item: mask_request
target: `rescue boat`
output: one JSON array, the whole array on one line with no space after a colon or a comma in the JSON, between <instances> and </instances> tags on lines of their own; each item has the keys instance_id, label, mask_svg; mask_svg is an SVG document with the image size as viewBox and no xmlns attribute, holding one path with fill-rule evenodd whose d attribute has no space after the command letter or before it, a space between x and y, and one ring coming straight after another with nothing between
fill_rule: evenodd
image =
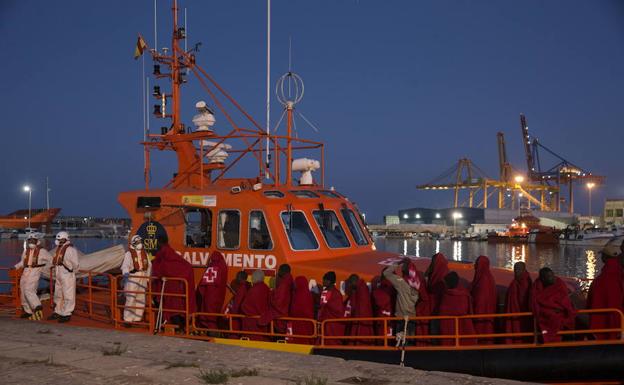
<instances>
[{"instance_id":1,"label":"rescue boat","mask_svg":"<svg viewBox=\"0 0 624 385\"><path fill-rule=\"evenodd\" d=\"M219 251L226 257L230 281L239 270L253 271L261 268L268 276L274 276L279 265L289 263L295 276L302 275L320 282L324 272L335 270L339 283L355 272L367 282L380 273L383 267L403 259L403 255L377 250L358 207L342 193L327 185L325 179L324 144L292 135L296 106L303 96L303 84L300 75L289 72L280 78L276 87L277 97L284 108L286 132L278 135L260 124L197 62L197 48L182 50L181 42L187 35L178 22L178 3L174 0L171 50L150 48L142 37L138 38L137 53L149 52L154 62L153 77L162 82L154 86L154 117L164 122L158 133L146 131L142 144L145 157L145 189L119 193L118 199L132 220L132 232L142 236L147 251L156 251L159 234L167 233L170 245L194 267L196 283L205 272L210 252ZM137 322L132 332L155 332L222 343L407 365L426 370L440 370L527 380L582 381L624 378L624 346L621 340L597 341L585 338L579 341L540 345L534 333L494 335L490 338L524 338L523 343L462 346L461 340L470 336L453 335L445 336L426 335L413 338L428 339L449 338L455 340L453 346L397 346L395 336L386 334L359 339L349 336L329 337L324 334L324 325L312 319L298 320L315 324L311 335L294 336L277 332L272 325L268 333L248 332L233 329L232 320L243 316L231 314L189 313L187 298L186 327L181 330L173 326L155 327L157 309L147 300L145 322ZM89 271L78 282L78 302L72 324L119 328L124 324L121 277L107 272ZM150 185L151 157L155 151L173 151L177 158L177 171L164 187L155 188ZM195 101L197 112L192 121L194 128L189 128L180 112L182 104L181 90L192 73L209 98L209 102ZM19 310L18 279L14 274L11 279L0 283L12 285L11 293L0 297L5 305ZM205 329L195 324L196 317L215 315L224 321L218 329ZM492 268L499 290L504 291L514 275L510 270ZM470 281L474 273L472 264L449 262L449 269L457 271L464 281ZM258 166L254 174L245 177L231 176L244 159ZM430 260L426 258L411 258L420 271L426 270ZM397 318L387 317L366 320L383 323L385 331ZM282 91L289 80L299 91L290 97ZM597 331L586 329L562 334L588 336ZM531 317L531 313L490 315L494 317ZM272 342L249 341L250 336L261 334ZM305 338L310 344L289 343L291 337ZM335 319L323 323L362 321L357 319ZM331 338L342 340L341 346L327 344ZM152 291L150 281L146 295L156 297L160 294ZM578 290L578 285L572 280L566 280L571 289ZM618 309L604 309L618 314L624 320L624 316ZM427 322L441 317L418 317ZM458 320L473 316L443 317ZM623 327L609 332L624 332Z\"/></svg>"}]
</instances>

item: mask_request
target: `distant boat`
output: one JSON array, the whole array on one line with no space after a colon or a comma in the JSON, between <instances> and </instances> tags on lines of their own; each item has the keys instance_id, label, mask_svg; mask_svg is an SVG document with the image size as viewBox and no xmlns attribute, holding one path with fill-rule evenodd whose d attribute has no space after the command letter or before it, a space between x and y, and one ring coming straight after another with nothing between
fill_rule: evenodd
<instances>
[{"instance_id":1,"label":"distant boat","mask_svg":"<svg viewBox=\"0 0 624 385\"><path fill-rule=\"evenodd\" d=\"M560 236L559 243L563 245L573 245L586 246L603 247L612 239L617 235L616 232L610 231L606 229L593 229L593 228L581 230L577 228L567 228Z\"/></svg>"},{"instance_id":2,"label":"distant boat","mask_svg":"<svg viewBox=\"0 0 624 385\"><path fill-rule=\"evenodd\" d=\"M21 209L13 212L5 216L0 216L0 229L25 229L29 227L29 222L28 218L29 214L29 209ZM34 229L41 229L44 225L49 227L51 223L61 210L60 208L52 208L48 209L31 209L30 227Z\"/></svg>"}]
</instances>

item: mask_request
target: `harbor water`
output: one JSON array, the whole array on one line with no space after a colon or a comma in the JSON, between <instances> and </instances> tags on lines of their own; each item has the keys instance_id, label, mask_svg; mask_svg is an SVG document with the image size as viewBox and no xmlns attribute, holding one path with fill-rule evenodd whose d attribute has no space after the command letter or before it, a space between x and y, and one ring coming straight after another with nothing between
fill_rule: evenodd
<instances>
[{"instance_id":1,"label":"harbor water","mask_svg":"<svg viewBox=\"0 0 624 385\"><path fill-rule=\"evenodd\" d=\"M483 242L422 239L410 239L384 238L380 237L375 239L375 243L378 250L384 250L401 254L420 257L429 257L438 252L444 253L450 261L471 262L481 255L489 256L492 266L511 269L515 262L524 261L529 271L537 271L542 267L547 266L553 269L556 274L565 276L592 279L598 274L602 265L599 248L582 247L576 246L494 243ZM23 241L16 239L0 240L0 267L7 267L12 266L17 262L23 247ZM71 241L84 253L90 253L119 244L124 244L128 241L123 239L77 238ZM49 249L53 247L53 240L45 239L45 246Z\"/></svg>"}]
</instances>

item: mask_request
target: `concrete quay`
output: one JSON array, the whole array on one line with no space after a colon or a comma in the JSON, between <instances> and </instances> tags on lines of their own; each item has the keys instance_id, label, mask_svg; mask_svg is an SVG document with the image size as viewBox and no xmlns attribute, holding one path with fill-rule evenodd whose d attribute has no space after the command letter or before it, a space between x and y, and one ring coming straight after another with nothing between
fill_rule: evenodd
<instances>
[{"instance_id":1,"label":"concrete quay","mask_svg":"<svg viewBox=\"0 0 624 385\"><path fill-rule=\"evenodd\" d=\"M200 377L200 372L221 369L227 372L245 369L258 370L251 375L230 378L227 384L297 384L308 385L312 375L321 381L314 384L362 384L375 385L398 384L466 385L471 384L505 385L520 384L515 381L476 377L468 375L438 372L430 372L390 365L358 361L347 361L337 358L289 353L216 344L210 342L101 329L80 327L0 317L0 384L130 384L134 385L151 384L206 384Z\"/></svg>"}]
</instances>

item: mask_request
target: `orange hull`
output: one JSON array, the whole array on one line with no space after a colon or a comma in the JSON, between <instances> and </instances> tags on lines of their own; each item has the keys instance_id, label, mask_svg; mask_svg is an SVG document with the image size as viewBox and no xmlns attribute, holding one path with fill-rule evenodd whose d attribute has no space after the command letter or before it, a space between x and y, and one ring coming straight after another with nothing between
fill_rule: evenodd
<instances>
[{"instance_id":1,"label":"orange hull","mask_svg":"<svg viewBox=\"0 0 624 385\"><path fill-rule=\"evenodd\" d=\"M4 216L0 216L0 229L25 229L29 227L28 214L28 210L19 210ZM49 209L32 209L32 216L30 220L30 227L38 229L45 225L49 226L51 223L61 210L60 208L53 208Z\"/></svg>"}]
</instances>

